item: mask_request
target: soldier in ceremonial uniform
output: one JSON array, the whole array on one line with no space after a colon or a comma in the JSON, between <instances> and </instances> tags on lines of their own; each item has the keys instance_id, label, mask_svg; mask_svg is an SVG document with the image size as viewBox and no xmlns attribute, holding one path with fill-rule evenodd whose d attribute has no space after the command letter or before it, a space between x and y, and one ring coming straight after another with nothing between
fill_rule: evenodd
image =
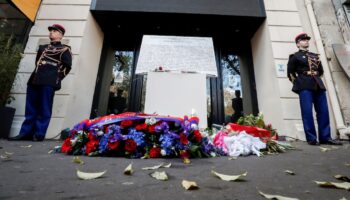
<instances>
[{"instance_id":1,"label":"soldier in ceremonial uniform","mask_svg":"<svg viewBox=\"0 0 350 200\"><path fill-rule=\"evenodd\" d=\"M326 89L321 77L323 75L324 71L318 54L314 53L308 51L310 37L306 33L302 33L296 36L295 41L299 51L289 56L287 74L289 79L293 84L292 91L298 94L299 96L302 118L305 133L308 144L313 145L325 144L336 145L342 145L337 141L331 139L329 114L326 95ZM318 140L313 117L313 105L317 114L318 132Z\"/></svg>"},{"instance_id":2,"label":"soldier in ceremonial uniform","mask_svg":"<svg viewBox=\"0 0 350 200\"><path fill-rule=\"evenodd\" d=\"M51 117L54 97L55 92L61 88L61 82L71 70L72 60L71 48L68 46L61 43L61 40L65 33L65 28L58 24L54 24L48 27L49 32L50 44L40 45L36 57L36 65L34 70L31 75L27 84L27 91L25 113L25 119L23 123L19 134L15 137L9 138L9 140L31 140L40 141L44 140Z\"/></svg>"}]
</instances>

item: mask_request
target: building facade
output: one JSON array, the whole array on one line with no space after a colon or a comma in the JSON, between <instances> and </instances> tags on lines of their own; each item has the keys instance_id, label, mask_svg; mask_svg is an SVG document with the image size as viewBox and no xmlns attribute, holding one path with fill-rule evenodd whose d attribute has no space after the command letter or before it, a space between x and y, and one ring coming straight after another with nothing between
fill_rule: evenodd
<instances>
[{"instance_id":1,"label":"building facade","mask_svg":"<svg viewBox=\"0 0 350 200\"><path fill-rule=\"evenodd\" d=\"M63 82L62 89L56 93L52 117L46 138L53 138L64 128L70 127L84 119L109 113L109 95L114 89L110 86L118 85L116 78L111 73L116 65L119 70L124 67L123 89L128 102L124 111L142 111L145 76L134 73L143 35L167 35L205 37L211 37L213 41L219 77L209 77L207 81L209 109L208 122L220 124L225 123L225 115L230 115L229 105L231 96L226 97L231 82L224 82L238 74L243 95L245 114L262 112L266 122L270 123L278 130L279 134L299 139L305 140L301 118L298 96L291 91L292 86L286 76L286 66L289 55L297 50L294 40L295 36L301 32L308 32L312 37L310 50L320 54L325 70L324 80L327 86L333 136L339 133L342 138L349 132L347 125L349 121L349 79L341 68L333 50L333 44L349 44L349 25L345 8L347 2L324 0L320 1L300 0L248 0L221 1L221 4L214 4L211 0L201 1L201 5L193 1L187 1L186 5L181 1L172 0L163 5L162 1L148 0L141 4L135 1L87 0L42 0L35 22L31 29L19 70L12 92L16 99L11 105L16 108L16 115L12 127L11 135L17 134L24 119L24 111L26 91L26 83L33 69L36 52L38 45L49 42L47 28L50 24L57 23L64 25L67 29L63 42L71 46L73 55L73 69ZM232 76L227 79L227 66L233 66Z\"/></svg>"}]
</instances>

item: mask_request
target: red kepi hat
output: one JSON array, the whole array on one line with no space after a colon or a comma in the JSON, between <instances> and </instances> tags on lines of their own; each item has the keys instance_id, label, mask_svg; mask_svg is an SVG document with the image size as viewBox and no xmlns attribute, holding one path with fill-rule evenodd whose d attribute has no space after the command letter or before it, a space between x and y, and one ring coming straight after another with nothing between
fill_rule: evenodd
<instances>
[{"instance_id":1,"label":"red kepi hat","mask_svg":"<svg viewBox=\"0 0 350 200\"><path fill-rule=\"evenodd\" d=\"M299 34L295 37L295 43L297 43L302 40L305 39L309 40L312 38L309 36L304 32L303 32Z\"/></svg>"},{"instance_id":2,"label":"red kepi hat","mask_svg":"<svg viewBox=\"0 0 350 200\"><path fill-rule=\"evenodd\" d=\"M62 33L63 36L65 33L65 29L62 25L58 24L54 24L48 27L48 29L49 31L54 30L56 30Z\"/></svg>"}]
</instances>

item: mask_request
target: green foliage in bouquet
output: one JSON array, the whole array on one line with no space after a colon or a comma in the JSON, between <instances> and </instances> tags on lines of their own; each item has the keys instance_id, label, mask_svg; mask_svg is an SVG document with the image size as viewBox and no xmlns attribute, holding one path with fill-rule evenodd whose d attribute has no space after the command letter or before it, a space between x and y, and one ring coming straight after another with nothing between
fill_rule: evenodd
<instances>
[{"instance_id":1,"label":"green foliage in bouquet","mask_svg":"<svg viewBox=\"0 0 350 200\"><path fill-rule=\"evenodd\" d=\"M237 124L242 125L250 126L254 126L260 128L266 129L266 130L270 131L271 135L271 137L275 136L277 134L277 130L273 128L271 124L266 124L264 121L264 117L262 113L260 113L256 116L255 116L252 114L245 116L240 117L237 122Z\"/></svg>"},{"instance_id":2,"label":"green foliage in bouquet","mask_svg":"<svg viewBox=\"0 0 350 200\"><path fill-rule=\"evenodd\" d=\"M265 123L263 117L264 116L260 113L256 116L255 116L252 114L240 117L238 121L237 120L237 124L241 125L254 126L261 128L263 128L265 127Z\"/></svg>"},{"instance_id":3,"label":"green foliage in bouquet","mask_svg":"<svg viewBox=\"0 0 350 200\"><path fill-rule=\"evenodd\" d=\"M11 89L17 73L19 63L22 57L22 52L23 48L22 45L16 43L13 35L8 36L3 33L0 33L0 107L4 106L10 103L14 98L10 93Z\"/></svg>"}]
</instances>

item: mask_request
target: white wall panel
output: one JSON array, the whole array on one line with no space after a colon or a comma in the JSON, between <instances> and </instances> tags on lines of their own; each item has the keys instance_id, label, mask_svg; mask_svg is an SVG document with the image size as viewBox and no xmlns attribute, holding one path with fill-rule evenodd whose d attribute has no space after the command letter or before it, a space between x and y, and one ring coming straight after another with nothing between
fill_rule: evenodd
<instances>
[{"instance_id":1,"label":"white wall panel","mask_svg":"<svg viewBox=\"0 0 350 200\"><path fill-rule=\"evenodd\" d=\"M300 20L299 13L297 12L292 12L274 11L268 11L266 13L267 15L267 19L268 25L272 25L287 26L301 26L301 22Z\"/></svg>"},{"instance_id":2,"label":"white wall panel","mask_svg":"<svg viewBox=\"0 0 350 200\"><path fill-rule=\"evenodd\" d=\"M86 20L88 15L90 11L89 10L90 6L89 5L81 6L59 5L45 5L45 4L40 7L37 18L38 19L43 20L41 19L60 20L71 20L69 21L76 20Z\"/></svg>"},{"instance_id":3,"label":"white wall panel","mask_svg":"<svg viewBox=\"0 0 350 200\"><path fill-rule=\"evenodd\" d=\"M271 10L288 11L298 11L298 9L295 0L266 0L264 1L266 10Z\"/></svg>"}]
</instances>

